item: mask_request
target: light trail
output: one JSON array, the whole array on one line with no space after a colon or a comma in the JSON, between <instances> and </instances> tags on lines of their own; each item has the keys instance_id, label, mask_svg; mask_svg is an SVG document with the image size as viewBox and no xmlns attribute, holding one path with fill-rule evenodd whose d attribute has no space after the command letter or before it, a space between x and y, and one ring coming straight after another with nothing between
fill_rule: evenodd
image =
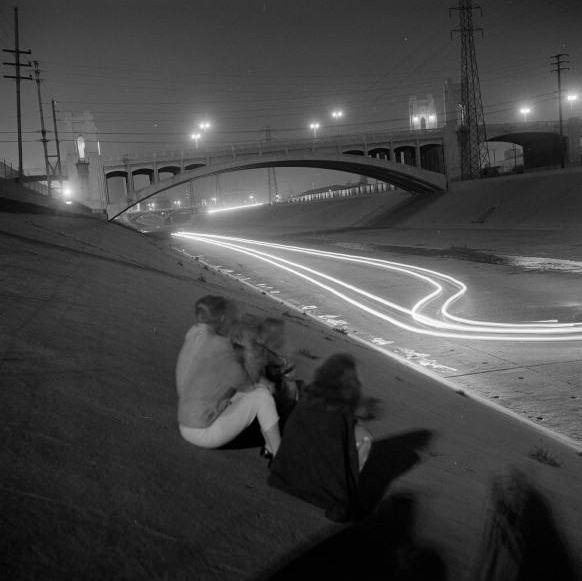
<instances>
[{"instance_id":1,"label":"light trail","mask_svg":"<svg viewBox=\"0 0 582 581\"><path fill-rule=\"evenodd\" d=\"M453 305L468 292L467 286L462 282L444 273L408 264L361 256L226 236L188 232L176 232L173 236L213 245L240 253L266 263L300 278L320 288L347 303L375 317L405 330L425 335L440 337L494 341L517 341L534 342L582 341L582 323L560 323L549 321L510 323L472 320L454 315L450 311ZM273 251L289 252L353 263L369 267L388 270L414 278L431 290L410 309L318 270L273 254ZM395 312L391 314L377 310L355 298L350 293L357 295ZM437 311L438 318L425 313L430 308ZM255 247L271 250L266 252Z\"/></svg>"}]
</instances>

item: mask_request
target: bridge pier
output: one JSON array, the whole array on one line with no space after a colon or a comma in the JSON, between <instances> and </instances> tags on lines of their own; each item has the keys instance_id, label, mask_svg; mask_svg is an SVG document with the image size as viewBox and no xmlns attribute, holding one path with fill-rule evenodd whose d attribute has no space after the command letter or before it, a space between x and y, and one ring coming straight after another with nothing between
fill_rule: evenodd
<instances>
[{"instance_id":1,"label":"bridge pier","mask_svg":"<svg viewBox=\"0 0 582 581\"><path fill-rule=\"evenodd\" d=\"M449 181L457 181L461 179L461 168L460 149L459 138L457 133L456 120L454 119L445 124L443 132L443 146L444 154L445 174Z\"/></svg>"}]
</instances>

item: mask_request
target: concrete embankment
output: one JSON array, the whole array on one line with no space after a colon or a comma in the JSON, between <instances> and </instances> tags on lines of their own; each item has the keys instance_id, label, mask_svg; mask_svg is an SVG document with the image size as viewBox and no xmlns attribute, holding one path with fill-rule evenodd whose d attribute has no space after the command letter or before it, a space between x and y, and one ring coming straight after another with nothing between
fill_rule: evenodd
<instances>
[{"instance_id":1,"label":"concrete embankment","mask_svg":"<svg viewBox=\"0 0 582 581\"><path fill-rule=\"evenodd\" d=\"M249 231L258 228L264 233L280 234L322 232L341 229L384 228L416 228L421 229L450 228L468 228L479 229L492 228L510 230L576 229L582 227L582 169L576 168L493 178L468 182L452 183L447 193L417 196L398 191L345 199L258 207L237 211L195 216L190 227L224 232Z\"/></svg>"},{"instance_id":2,"label":"concrete embankment","mask_svg":"<svg viewBox=\"0 0 582 581\"><path fill-rule=\"evenodd\" d=\"M269 299L175 254L165 245L115 225L85 218L0 213L0 248L3 261L0 398L3 444L0 450L3 525L2 568L7 579L145 579L248 580L262 578L327 539L337 565L345 551L340 543L346 538L376 571L395 565L388 560L398 546L421 556L428 543L432 562L444 562L449 581L474 579L489 521L491 480L519 467L548 504L546 511L531 522L497 522L506 527L489 547L490 557L507 554L502 532L519 533L517 526L530 526L543 542L543 552L526 545L516 559L542 557L542 563L556 568L575 561L575 548L582 546L582 502L579 492L582 464L578 451L543 432L469 396L437 385L412 367L404 366ZM386 502L402 497L414 512L396 513L387 522L377 519L366 528L334 526L317 509L266 485L268 468L256 449L200 450L180 440L175 419L174 365L184 334L192 321L192 302L208 292L237 298L243 309L260 316L272 315L284 318L291 343L301 347L297 372L306 379L326 354L350 350L359 362L366 393L381 398L385 414L368 425L380 444L368 490ZM393 551L370 551L369 539L386 539Z\"/></svg>"}]
</instances>

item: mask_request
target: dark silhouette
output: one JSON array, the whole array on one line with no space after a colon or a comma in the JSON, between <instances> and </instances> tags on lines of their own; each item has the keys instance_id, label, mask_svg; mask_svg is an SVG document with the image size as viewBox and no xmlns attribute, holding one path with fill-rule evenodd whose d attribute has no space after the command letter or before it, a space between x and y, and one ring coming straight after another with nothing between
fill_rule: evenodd
<instances>
[{"instance_id":1,"label":"dark silhouette","mask_svg":"<svg viewBox=\"0 0 582 581\"><path fill-rule=\"evenodd\" d=\"M407 493L400 493L385 499L372 516L344 530L310 549L298 558L284 566L275 573L263 578L266 581L281 581L303 579L328 579L339 580L346 579L362 581L445 581L447 577L446 565L437 548L418 540L415 533L417 503L414 495Z\"/></svg>"},{"instance_id":2,"label":"dark silhouette","mask_svg":"<svg viewBox=\"0 0 582 581\"><path fill-rule=\"evenodd\" d=\"M549 503L544 497L526 478L521 472L514 470L507 481L495 480L492 487L492 508L486 530L482 553L479 558L474 578L479 581L574 581L582 578L576 572L576 566L570 554L565 540L559 532Z\"/></svg>"},{"instance_id":3,"label":"dark silhouette","mask_svg":"<svg viewBox=\"0 0 582 581\"><path fill-rule=\"evenodd\" d=\"M374 442L369 458L360 476L359 483L359 516L365 516L371 513L381 500L391 482L414 466L420 459L418 451L428 447L432 435L429 430L419 429Z\"/></svg>"}]
</instances>

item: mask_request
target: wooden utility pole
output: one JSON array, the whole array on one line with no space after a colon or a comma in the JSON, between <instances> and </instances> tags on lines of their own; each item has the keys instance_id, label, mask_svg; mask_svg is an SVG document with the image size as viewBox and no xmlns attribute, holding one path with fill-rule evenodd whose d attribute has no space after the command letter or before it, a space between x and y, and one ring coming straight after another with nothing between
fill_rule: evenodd
<instances>
[{"instance_id":1,"label":"wooden utility pole","mask_svg":"<svg viewBox=\"0 0 582 581\"><path fill-rule=\"evenodd\" d=\"M4 75L5 78L14 78L16 82L17 116L18 142L18 154L19 158L18 171L18 181L21 181L23 177L22 152L22 137L21 114L20 80L32 80L32 76L21 76L20 71L21 67L32 67L31 63L20 63L20 54L31 54L31 50L20 50L19 43L18 8L14 7L14 26L15 46L14 50L8 49L3 49L3 52L13 53L15 56L15 63L5 62L3 64L11 66L15 66L15 75Z\"/></svg>"},{"instance_id":2,"label":"wooden utility pole","mask_svg":"<svg viewBox=\"0 0 582 581\"><path fill-rule=\"evenodd\" d=\"M56 156L48 156L51 157L56 157L56 164L54 164L53 169L54 173L59 176L60 189L62 195L62 167L60 149L60 143L58 133L56 116L55 105L55 101L53 98L51 101L53 121L54 133L56 148Z\"/></svg>"},{"instance_id":3,"label":"wooden utility pole","mask_svg":"<svg viewBox=\"0 0 582 581\"><path fill-rule=\"evenodd\" d=\"M49 197L52 195L51 184L51 167L49 162L46 132L43 109L41 91L41 83L39 65L39 61L34 61L34 66L35 78L37 86L37 90L41 125L41 140L43 147L45 162L45 167Z\"/></svg>"},{"instance_id":4,"label":"wooden utility pole","mask_svg":"<svg viewBox=\"0 0 582 581\"><path fill-rule=\"evenodd\" d=\"M570 55L566 53L559 53L552 56L551 59L555 59L555 62L552 62L552 66L556 66L552 71L557 73L558 89L559 126L560 138L560 163L562 170L565 166L565 159L563 131L562 99L561 72L563 70L569 70L569 67L562 66L570 62L566 58Z\"/></svg>"}]
</instances>

